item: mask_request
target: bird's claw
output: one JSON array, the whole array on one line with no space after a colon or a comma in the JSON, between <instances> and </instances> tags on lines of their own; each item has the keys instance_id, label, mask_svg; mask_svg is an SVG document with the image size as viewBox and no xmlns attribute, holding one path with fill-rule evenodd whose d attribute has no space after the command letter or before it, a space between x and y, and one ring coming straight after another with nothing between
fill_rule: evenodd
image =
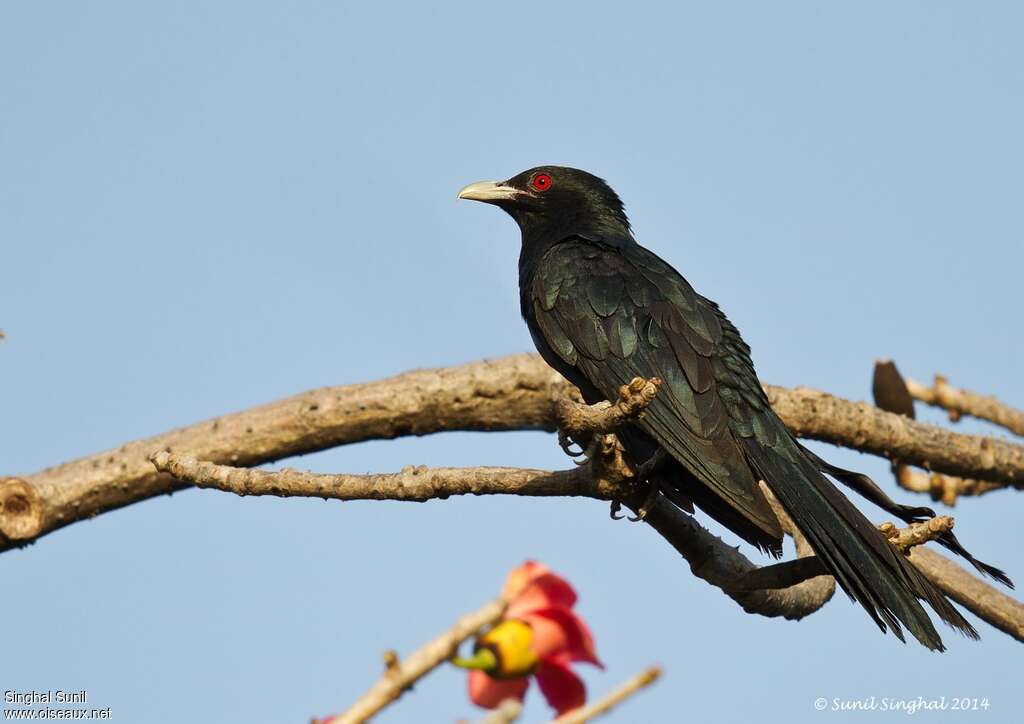
<instances>
[{"instance_id":1,"label":"bird's claw","mask_svg":"<svg viewBox=\"0 0 1024 724\"><path fill-rule=\"evenodd\" d=\"M628 518L629 522L640 522L645 520L649 512L655 503L660 492L660 486L655 482L650 483L648 493L643 503L638 509L636 515Z\"/></svg>"},{"instance_id":2,"label":"bird's claw","mask_svg":"<svg viewBox=\"0 0 1024 724\"><path fill-rule=\"evenodd\" d=\"M558 442L562 450L569 456L573 458L576 458L584 454L585 451L581 448L580 448L578 453L571 448L576 444L566 431L560 428L557 432Z\"/></svg>"},{"instance_id":3,"label":"bird's claw","mask_svg":"<svg viewBox=\"0 0 1024 724\"><path fill-rule=\"evenodd\" d=\"M559 445L566 454L571 457L577 466L581 466L590 462L595 456L601 452L601 441L600 436L593 436L584 448L581 443L575 441L566 431L559 429L557 434ZM578 451L574 450L572 445L576 445L579 449Z\"/></svg>"},{"instance_id":4,"label":"bird's claw","mask_svg":"<svg viewBox=\"0 0 1024 724\"><path fill-rule=\"evenodd\" d=\"M602 446L602 438L596 435L591 441L586 448L582 450L581 459L573 461L579 466L589 463L595 456L603 453Z\"/></svg>"},{"instance_id":5,"label":"bird's claw","mask_svg":"<svg viewBox=\"0 0 1024 724\"><path fill-rule=\"evenodd\" d=\"M619 520L626 517L620 513L622 506L621 501L617 500L612 500L610 507L610 515L611 519L615 520Z\"/></svg>"}]
</instances>

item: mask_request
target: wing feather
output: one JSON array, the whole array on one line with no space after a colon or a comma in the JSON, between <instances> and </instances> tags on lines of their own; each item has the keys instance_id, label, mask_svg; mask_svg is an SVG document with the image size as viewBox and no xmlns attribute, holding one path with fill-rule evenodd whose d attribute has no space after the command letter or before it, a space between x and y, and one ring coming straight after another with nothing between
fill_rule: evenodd
<instances>
[{"instance_id":1,"label":"wing feather","mask_svg":"<svg viewBox=\"0 0 1024 724\"><path fill-rule=\"evenodd\" d=\"M680 277L666 274L656 258L633 259L586 242L561 243L549 251L542 268L558 268L559 274L537 274L533 284L534 309L540 329L559 357L582 372L607 399L614 399L619 387L637 376L662 378L662 389L637 424L702 483L739 512L770 539L781 540L781 529L735 437L755 431L752 416L737 410L745 401L743 388L732 388L736 378L715 371L728 369L718 358L727 351L722 345L722 329L714 309Z\"/></svg>"}]
</instances>

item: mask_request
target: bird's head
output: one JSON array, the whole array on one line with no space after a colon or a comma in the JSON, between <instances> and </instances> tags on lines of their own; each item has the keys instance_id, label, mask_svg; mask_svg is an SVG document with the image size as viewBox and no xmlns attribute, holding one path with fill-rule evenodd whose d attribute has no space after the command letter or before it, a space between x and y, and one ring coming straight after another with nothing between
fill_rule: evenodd
<instances>
[{"instance_id":1,"label":"bird's head","mask_svg":"<svg viewBox=\"0 0 1024 724\"><path fill-rule=\"evenodd\" d=\"M489 181L473 183L460 190L457 198L475 200L493 204L500 207L515 219L522 231L524 243L554 241L574 235L610 243L630 243L633 239L628 219L618 196L602 179L582 170L558 166L540 166L523 172L505 181Z\"/></svg>"}]
</instances>

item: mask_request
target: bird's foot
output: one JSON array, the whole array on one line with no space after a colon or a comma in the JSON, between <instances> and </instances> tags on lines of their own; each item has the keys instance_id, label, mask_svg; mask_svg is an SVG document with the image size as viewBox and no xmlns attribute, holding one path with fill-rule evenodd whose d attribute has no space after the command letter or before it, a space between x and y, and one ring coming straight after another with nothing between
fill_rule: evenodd
<instances>
[{"instance_id":1,"label":"bird's foot","mask_svg":"<svg viewBox=\"0 0 1024 724\"><path fill-rule=\"evenodd\" d=\"M590 461L599 451L600 436L596 435L589 436L589 438L582 441L578 440L560 427L557 432L559 445L565 454L572 458L577 465L583 465ZM573 449L575 445L579 449Z\"/></svg>"},{"instance_id":2,"label":"bird's foot","mask_svg":"<svg viewBox=\"0 0 1024 724\"><path fill-rule=\"evenodd\" d=\"M658 480L652 476L656 469L667 459L667 454L660 449L646 461L635 469L629 481L634 486L648 486L644 501L637 509L636 515L627 517L632 522L639 522L644 520L660 494L664 492ZM626 517L620 513L623 503L619 500L612 500L610 513L611 519L618 520Z\"/></svg>"},{"instance_id":3,"label":"bird's foot","mask_svg":"<svg viewBox=\"0 0 1024 724\"><path fill-rule=\"evenodd\" d=\"M583 450L580 458L575 460L576 465L581 466L592 462L595 458L599 457L603 460L607 458L609 453L606 451L607 443L604 438L607 436L599 436L595 435L590 442L587 447Z\"/></svg>"},{"instance_id":4,"label":"bird's foot","mask_svg":"<svg viewBox=\"0 0 1024 724\"><path fill-rule=\"evenodd\" d=\"M662 384L662 380L656 376L651 378L635 377L628 384L620 387L618 391L618 400L613 404L613 408L618 408L619 415L626 419L638 419L642 417L645 410L653 400Z\"/></svg>"},{"instance_id":5,"label":"bird's foot","mask_svg":"<svg viewBox=\"0 0 1024 724\"><path fill-rule=\"evenodd\" d=\"M620 387L615 401L606 400L586 405L576 387L567 395L560 395L552 400L554 416L557 422L559 443L565 453L575 458L583 454L573 449L575 443L583 452L590 446L593 439L613 433L616 429L643 416L644 411L655 397L662 382L660 378L647 378L635 377L627 384Z\"/></svg>"},{"instance_id":6,"label":"bird's foot","mask_svg":"<svg viewBox=\"0 0 1024 724\"><path fill-rule=\"evenodd\" d=\"M661 493L660 485L656 482L649 482L647 495L643 503L637 510L637 514L628 518L629 522L641 522L645 520L648 513Z\"/></svg>"},{"instance_id":7,"label":"bird's foot","mask_svg":"<svg viewBox=\"0 0 1024 724\"><path fill-rule=\"evenodd\" d=\"M659 448L652 456L638 467L634 476L634 484L639 485L648 484L648 491L643 504L638 509L636 515L629 518L630 522L639 522L644 520L662 491L662 487L657 479L652 477L657 468L667 459L667 455L663 449Z\"/></svg>"},{"instance_id":8,"label":"bird's foot","mask_svg":"<svg viewBox=\"0 0 1024 724\"><path fill-rule=\"evenodd\" d=\"M560 428L557 431L557 437L559 445L565 454L574 459L584 454L584 450L581 448L577 451L573 449L573 445L578 445L564 429Z\"/></svg>"},{"instance_id":9,"label":"bird's foot","mask_svg":"<svg viewBox=\"0 0 1024 724\"><path fill-rule=\"evenodd\" d=\"M634 476L634 480L638 483L650 482L652 473L667 459L667 454L662 448L658 448L652 456L638 467Z\"/></svg>"}]
</instances>

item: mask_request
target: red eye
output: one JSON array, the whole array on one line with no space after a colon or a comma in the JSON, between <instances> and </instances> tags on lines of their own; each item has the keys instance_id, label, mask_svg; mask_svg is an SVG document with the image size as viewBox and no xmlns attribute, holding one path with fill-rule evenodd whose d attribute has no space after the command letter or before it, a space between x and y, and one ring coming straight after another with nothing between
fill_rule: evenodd
<instances>
[{"instance_id":1,"label":"red eye","mask_svg":"<svg viewBox=\"0 0 1024 724\"><path fill-rule=\"evenodd\" d=\"M545 191L549 189L553 183L550 175L541 173L536 175L531 181L531 185L538 191Z\"/></svg>"}]
</instances>

